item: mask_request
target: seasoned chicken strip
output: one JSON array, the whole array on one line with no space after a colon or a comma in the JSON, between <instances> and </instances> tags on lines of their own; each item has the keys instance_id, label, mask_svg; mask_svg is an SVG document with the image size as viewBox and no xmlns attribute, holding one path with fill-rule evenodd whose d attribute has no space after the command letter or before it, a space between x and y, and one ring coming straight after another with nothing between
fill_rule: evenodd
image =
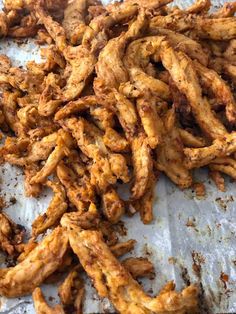
<instances>
[{"instance_id":1,"label":"seasoned chicken strip","mask_svg":"<svg viewBox=\"0 0 236 314\"><path fill-rule=\"evenodd\" d=\"M65 313L62 306L58 304L52 307L49 306L46 301L40 288L38 287L33 291L32 295L34 303L34 307L36 312L36 314L65 314Z\"/></svg>"},{"instance_id":2,"label":"seasoned chicken strip","mask_svg":"<svg viewBox=\"0 0 236 314\"><path fill-rule=\"evenodd\" d=\"M223 4L223 6L216 11L211 14L210 16L213 18L222 18L233 17L236 11L236 1L232 1L234 2L227 2Z\"/></svg>"},{"instance_id":3,"label":"seasoned chicken strip","mask_svg":"<svg viewBox=\"0 0 236 314\"><path fill-rule=\"evenodd\" d=\"M33 221L32 226L32 236L36 236L42 233L49 228L53 227L60 220L61 216L65 213L67 209L66 194L64 188L57 182L56 182L49 181L45 184L52 189L54 193L54 195L46 211L43 215L40 215Z\"/></svg>"},{"instance_id":4,"label":"seasoned chicken strip","mask_svg":"<svg viewBox=\"0 0 236 314\"><path fill-rule=\"evenodd\" d=\"M162 99L166 100L170 98L170 93L168 85L162 81L155 78L145 73L143 69L145 65L147 66L151 58L155 58L156 54L158 60L159 56L159 51L160 45L164 38L163 36L150 36L133 41L128 47L125 54L124 63L128 70L130 77L131 81L137 89L142 92L146 91L150 91L156 96Z\"/></svg>"},{"instance_id":5,"label":"seasoned chicken strip","mask_svg":"<svg viewBox=\"0 0 236 314\"><path fill-rule=\"evenodd\" d=\"M121 199L118 194L114 188L110 187L103 195L102 193L102 206L104 213L108 220L112 223L117 223L120 219L121 217L124 213L125 212L124 203Z\"/></svg>"},{"instance_id":6,"label":"seasoned chicken strip","mask_svg":"<svg viewBox=\"0 0 236 314\"><path fill-rule=\"evenodd\" d=\"M162 28L157 28L151 29L149 26L149 29L148 34L153 35L166 36L166 38L170 44L175 50L184 52L187 55L192 59L196 59L200 63L205 66L207 66L209 60L209 56L203 49L201 45L197 41L177 32L168 29Z\"/></svg>"},{"instance_id":7,"label":"seasoned chicken strip","mask_svg":"<svg viewBox=\"0 0 236 314\"><path fill-rule=\"evenodd\" d=\"M194 115L198 123L201 128L207 135L213 139L224 136L227 132L224 126L216 117L212 111L210 106L206 99L203 98L201 88L195 71L192 62L184 53L180 52L175 52L170 46L167 42L163 42L161 50L161 59L165 68L169 71L172 79L177 87L186 97L192 109Z\"/></svg>"},{"instance_id":8,"label":"seasoned chicken strip","mask_svg":"<svg viewBox=\"0 0 236 314\"><path fill-rule=\"evenodd\" d=\"M95 202L95 190L91 183L89 178L86 174L84 169L80 175L67 166L66 166L64 162L60 162L56 169L58 178L64 186L66 190L67 196L70 201L80 212L87 208L87 204Z\"/></svg>"},{"instance_id":9,"label":"seasoned chicken strip","mask_svg":"<svg viewBox=\"0 0 236 314\"><path fill-rule=\"evenodd\" d=\"M15 297L19 297L30 293L38 286L61 265L63 258L68 247L68 238L67 233L62 227L58 227L49 235L44 238L40 244L33 249L25 259L14 267L2 269L0 271L0 295L5 296L11 298Z\"/></svg>"},{"instance_id":10,"label":"seasoned chicken strip","mask_svg":"<svg viewBox=\"0 0 236 314\"><path fill-rule=\"evenodd\" d=\"M202 83L206 88L211 90L214 95L219 103L224 105L226 109L226 116L229 122L234 123L236 122L236 103L233 95L230 89L230 88L224 80L213 70L207 68L200 64L196 61L194 61L194 65L196 69Z\"/></svg>"},{"instance_id":11,"label":"seasoned chicken strip","mask_svg":"<svg viewBox=\"0 0 236 314\"><path fill-rule=\"evenodd\" d=\"M170 109L164 118L165 135L163 138L163 142L158 146L156 151L157 159L155 164L158 170L164 171L169 178L182 189L190 187L192 183L192 179L191 175L189 171L186 167L184 163L184 154L183 147L180 135L179 130L176 126L176 119L174 110Z\"/></svg>"},{"instance_id":12,"label":"seasoned chicken strip","mask_svg":"<svg viewBox=\"0 0 236 314\"><path fill-rule=\"evenodd\" d=\"M137 104L137 110L139 115L145 132L147 136L147 140L149 145L153 149L162 141L163 131L163 123L157 111L157 107L156 98L151 96L152 95L146 95L146 96L138 98L137 101L136 106Z\"/></svg>"},{"instance_id":13,"label":"seasoned chicken strip","mask_svg":"<svg viewBox=\"0 0 236 314\"><path fill-rule=\"evenodd\" d=\"M152 298L145 294L139 285L126 270L117 260L103 241L101 235L98 231L82 230L71 222L62 223L62 225L68 229L70 244L73 250L78 257L83 267L87 273L92 279L100 297L108 297L119 312L123 314L131 314L135 313L139 314L156 313L183 313L188 310L194 309L197 305L197 288L194 286L189 286L180 293L174 291L170 291L163 293L156 297Z\"/></svg>"},{"instance_id":14,"label":"seasoned chicken strip","mask_svg":"<svg viewBox=\"0 0 236 314\"><path fill-rule=\"evenodd\" d=\"M122 261L122 264L126 269L131 274L134 279L138 277L149 277L153 275L154 273L154 267L152 263L146 258L135 258L131 257Z\"/></svg>"},{"instance_id":15,"label":"seasoned chicken strip","mask_svg":"<svg viewBox=\"0 0 236 314\"><path fill-rule=\"evenodd\" d=\"M216 158L219 157L223 157L228 156L235 152L236 150L236 132L232 132L231 134L227 134L223 137L217 139L213 141L212 145L206 147L200 148L185 148L184 151L186 158L187 166L190 168L201 167L208 164Z\"/></svg>"},{"instance_id":16,"label":"seasoned chicken strip","mask_svg":"<svg viewBox=\"0 0 236 314\"><path fill-rule=\"evenodd\" d=\"M69 40L72 45L76 45L80 43L84 32L86 27L85 18L87 6L87 0L74 0L69 3L68 4L64 11L64 18L62 24L63 27L65 31L67 39Z\"/></svg>"},{"instance_id":17,"label":"seasoned chicken strip","mask_svg":"<svg viewBox=\"0 0 236 314\"><path fill-rule=\"evenodd\" d=\"M98 79L103 80L105 86L113 87L118 89L120 84L129 80L128 74L122 61L125 49L127 44L130 40L134 39L140 35L146 24L146 18L144 12L141 11L136 20L132 23L127 32L121 34L120 36L110 40L104 48L99 55L98 61L96 65L96 71Z\"/></svg>"},{"instance_id":18,"label":"seasoned chicken strip","mask_svg":"<svg viewBox=\"0 0 236 314\"><path fill-rule=\"evenodd\" d=\"M134 171L134 177L135 179L134 184L132 188L132 196L134 199L138 199L142 197L144 194L147 188L151 173L152 173L153 167L153 163L151 155L151 150L148 144L148 141L146 137L143 133L140 133L139 135L132 140L131 146L132 152L132 156Z\"/></svg>"}]
</instances>

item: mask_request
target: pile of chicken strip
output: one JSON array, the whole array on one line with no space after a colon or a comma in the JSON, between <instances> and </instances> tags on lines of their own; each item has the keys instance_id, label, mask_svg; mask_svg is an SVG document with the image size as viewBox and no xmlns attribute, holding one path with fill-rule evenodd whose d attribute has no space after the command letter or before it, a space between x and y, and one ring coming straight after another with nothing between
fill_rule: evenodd
<instances>
[{"instance_id":1,"label":"pile of chicken strip","mask_svg":"<svg viewBox=\"0 0 236 314\"><path fill-rule=\"evenodd\" d=\"M173 313L180 314L198 312L198 287L191 284L178 293L172 281L168 282L155 297L149 296L137 281L138 277L152 277L154 270L152 263L145 257L118 258L134 249L135 240L119 242L120 220L124 215L132 216L138 212L144 224L152 222L153 191L160 173L164 173L181 189L194 188L197 194L203 195L205 189L202 183L194 181L192 175L195 168L207 167L210 176L220 190L225 191L224 174L236 179L236 105L235 101L236 73L236 20L235 16L236 2L227 4L210 14L211 0L198 0L191 6L184 10L169 4L172 0L129 0L104 6L97 0L5 0L3 9L0 15L0 37L17 39L31 38L41 46L42 62L29 61L25 68L12 66L10 58L0 55L0 126L4 143L0 148L1 162L20 167L24 173L25 194L29 197L38 197L44 188L50 188L54 195L44 214L38 216L32 223L31 238L25 243L24 229L16 224L4 213L0 213L0 249L14 261L14 266L0 269L0 295L12 298L32 294L37 314L83 313L83 302L86 297L84 282L86 276L90 278L100 297L109 299L118 313L126 314ZM53 307L48 305L40 288L40 284L58 282L60 303ZM123 200L118 191L122 184L129 193L129 200Z\"/></svg>"}]
</instances>

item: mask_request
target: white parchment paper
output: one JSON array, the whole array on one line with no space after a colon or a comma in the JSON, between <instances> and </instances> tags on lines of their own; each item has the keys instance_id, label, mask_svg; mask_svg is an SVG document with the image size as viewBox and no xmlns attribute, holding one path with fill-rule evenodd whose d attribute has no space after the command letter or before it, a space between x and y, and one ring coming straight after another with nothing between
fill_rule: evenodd
<instances>
[{"instance_id":1,"label":"white parchment paper","mask_svg":"<svg viewBox=\"0 0 236 314\"><path fill-rule=\"evenodd\" d=\"M161 176L155 191L154 220L151 225L143 225L138 215L123 219L127 229L127 235L122 240L133 238L138 241L135 251L130 256L148 256L155 264L156 276L154 280L144 280L142 283L146 291L155 295L168 280L174 280L180 289L190 282L197 282L201 289L201 313L236 313L236 196L236 184L228 179L226 184L227 192L219 192L207 176L207 172L203 169L194 174L198 180L206 184L207 196L203 199L197 199L191 190L181 191L165 177ZM0 194L4 197L8 205L6 211L14 221L25 226L29 233L31 223L38 214L45 211L50 200L51 194L47 189L39 199L28 198L24 197L23 177L20 169L9 165L5 165L0 168L1 188ZM3 40L0 46L0 53L8 55L16 66L22 65L29 60L40 60L38 48L32 40L20 45L13 41ZM84 314L101 313L110 313L114 312L108 301L99 299L89 280L87 280ZM0 297L0 313L21 314L25 313L34 314L34 310L31 297L8 299ZM46 285L43 289L47 297L54 300L58 299L56 286ZM175 4L186 6L192 1L175 1ZM221 278L228 275L228 282L224 283ZM214 1L216 7L225 1ZM16 197L16 203L12 205L11 198ZM0 256L2 263L5 257Z\"/></svg>"}]
</instances>

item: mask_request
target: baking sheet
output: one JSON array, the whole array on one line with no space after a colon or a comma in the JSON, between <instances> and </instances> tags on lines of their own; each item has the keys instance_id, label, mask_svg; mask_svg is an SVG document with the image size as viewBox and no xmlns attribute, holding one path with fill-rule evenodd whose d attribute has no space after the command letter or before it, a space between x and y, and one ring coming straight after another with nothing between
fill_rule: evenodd
<instances>
[{"instance_id":1,"label":"baking sheet","mask_svg":"<svg viewBox=\"0 0 236 314\"><path fill-rule=\"evenodd\" d=\"M135 250L130 256L147 256L155 265L156 279L142 281L143 286L148 293L155 295L168 280L174 280L180 289L190 282L197 282L201 289L201 313L236 313L236 207L235 203L236 197L235 183L228 179L226 182L227 192L223 193L216 190L215 186L208 178L206 170L202 169L194 174L197 180L203 182L206 186L207 196L198 200L192 190L181 191L165 177L161 176L155 191L154 220L151 225L143 225L138 215L131 218L124 218L127 234L122 240L133 238L138 242ZM9 165L5 165L0 168L1 188L0 194L7 202L6 211L14 221L25 226L29 235L31 223L38 214L45 211L51 197L51 192L46 189L40 199L26 198L24 194L22 173L20 169ZM22 43L5 40L1 42L0 53L7 54L16 66L23 65L29 60L40 60L38 48L33 41L26 40ZM34 314L34 310L31 297L8 299L0 297L0 313L21 314L25 313ZM108 301L99 299L89 280L87 280L85 309L84 314L101 313L110 313L114 312ZM57 301L57 290L55 286L44 285L43 289L50 302ZM174 1L175 4L187 6L191 1ZM214 1L215 6L217 7L225 1ZM0 261L4 263L4 256L0 256ZM222 280L228 276L227 283Z\"/></svg>"}]
</instances>

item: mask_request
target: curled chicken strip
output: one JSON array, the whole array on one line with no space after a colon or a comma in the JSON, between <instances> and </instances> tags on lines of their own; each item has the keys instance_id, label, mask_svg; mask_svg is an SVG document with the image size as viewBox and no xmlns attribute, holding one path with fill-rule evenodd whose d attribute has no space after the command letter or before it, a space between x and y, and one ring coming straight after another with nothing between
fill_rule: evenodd
<instances>
[{"instance_id":1,"label":"curled chicken strip","mask_svg":"<svg viewBox=\"0 0 236 314\"><path fill-rule=\"evenodd\" d=\"M105 133L103 137L104 144L113 152L119 153L120 152L125 152L129 151L129 144L127 140L120 134L115 130L109 127L108 126L105 130Z\"/></svg>"},{"instance_id":2,"label":"curled chicken strip","mask_svg":"<svg viewBox=\"0 0 236 314\"><path fill-rule=\"evenodd\" d=\"M162 81L155 78L151 76L144 72L143 68L148 65L152 56L155 60L155 54L159 59L159 51L160 45L164 38L163 36L150 36L133 41L128 47L125 54L124 63L128 70L130 76L131 82L136 88L142 92L145 91L150 91L156 96L162 99L166 100L170 98L170 93L168 85Z\"/></svg>"},{"instance_id":3,"label":"curled chicken strip","mask_svg":"<svg viewBox=\"0 0 236 314\"><path fill-rule=\"evenodd\" d=\"M121 242L111 246L109 248L111 251L114 256L119 257L127 253L128 253L133 250L136 243L136 241L132 239L125 242Z\"/></svg>"},{"instance_id":4,"label":"curled chicken strip","mask_svg":"<svg viewBox=\"0 0 236 314\"><path fill-rule=\"evenodd\" d=\"M179 133L182 141L184 145L184 146L189 147L202 147L206 146L206 140L204 138L197 136L195 136L191 133L184 129L179 128Z\"/></svg>"},{"instance_id":5,"label":"curled chicken strip","mask_svg":"<svg viewBox=\"0 0 236 314\"><path fill-rule=\"evenodd\" d=\"M187 55L192 59L196 59L200 63L205 66L207 66L209 60L209 56L203 49L201 45L197 41L190 38L184 35L168 29L162 28L157 28L151 29L149 26L149 31L150 35L153 35L166 36L166 38L170 44L175 50L184 52Z\"/></svg>"},{"instance_id":6,"label":"curled chicken strip","mask_svg":"<svg viewBox=\"0 0 236 314\"><path fill-rule=\"evenodd\" d=\"M206 99L204 99L202 95L202 91L199 83L198 78L191 60L182 52L176 52L171 48L167 42L163 42L161 50L161 59L165 68L169 71L170 75L176 86L186 97L192 109L192 111L199 125L204 132L210 137L214 139L220 137L224 136L227 132L223 124L217 119L210 106Z\"/></svg>"},{"instance_id":7,"label":"curled chicken strip","mask_svg":"<svg viewBox=\"0 0 236 314\"><path fill-rule=\"evenodd\" d=\"M28 165L26 165L24 171L24 191L26 196L29 197L38 197L40 194L42 190L42 184L34 183L32 185L31 181L32 177L34 177L40 169L38 165L32 164Z\"/></svg>"},{"instance_id":8,"label":"curled chicken strip","mask_svg":"<svg viewBox=\"0 0 236 314\"><path fill-rule=\"evenodd\" d=\"M157 313L161 312L166 313L179 313L184 313L184 311L194 309L197 305L197 288L194 286L189 286L180 293L173 291L169 291L152 298L145 294L139 285L113 255L105 243L103 242L101 234L97 231L86 230L82 230L71 222L61 223L68 231L70 244L74 252L78 257L87 274L92 278L95 287L101 297L108 297L118 311L123 314L140 313Z\"/></svg>"},{"instance_id":9,"label":"curled chicken strip","mask_svg":"<svg viewBox=\"0 0 236 314\"><path fill-rule=\"evenodd\" d=\"M134 39L140 35L142 30L146 24L146 18L143 10L137 17L137 18L131 25L128 30L128 31L113 39L109 40L107 44L100 53L98 59L96 66L96 71L98 79L101 79L104 83L104 85L118 89L120 84L129 80L128 75L122 60L127 43L131 40Z\"/></svg>"},{"instance_id":10,"label":"curled chicken strip","mask_svg":"<svg viewBox=\"0 0 236 314\"><path fill-rule=\"evenodd\" d=\"M236 150L236 132L231 132L233 133L227 134L221 138L215 139L212 144L212 145L206 147L200 148L186 148L184 149L184 153L186 157L186 163L189 169L190 168L201 167L206 165L212 162L215 158L228 156L235 152Z\"/></svg>"},{"instance_id":11,"label":"curled chicken strip","mask_svg":"<svg viewBox=\"0 0 236 314\"><path fill-rule=\"evenodd\" d=\"M52 307L49 306L46 301L40 288L38 287L33 291L32 295L34 303L34 307L36 312L36 314L65 314L65 313L62 306L58 304Z\"/></svg>"},{"instance_id":12,"label":"curled chicken strip","mask_svg":"<svg viewBox=\"0 0 236 314\"><path fill-rule=\"evenodd\" d=\"M235 101L232 93L229 86L227 84L215 71L207 68L200 64L196 61L194 61L194 65L201 80L203 85L207 87L207 89L210 89L215 96L217 101L225 106L226 110L226 116L229 122L234 123L236 122L236 103Z\"/></svg>"},{"instance_id":13,"label":"curled chicken strip","mask_svg":"<svg viewBox=\"0 0 236 314\"><path fill-rule=\"evenodd\" d=\"M151 150L148 144L148 141L146 137L143 133L139 133L139 135L132 140L131 145L133 163L134 171L134 184L132 188L132 198L137 199L141 198L144 194L147 188L151 173L152 173L153 164L151 154Z\"/></svg>"},{"instance_id":14,"label":"curled chicken strip","mask_svg":"<svg viewBox=\"0 0 236 314\"><path fill-rule=\"evenodd\" d=\"M156 151L157 159L155 164L158 170L165 172L168 177L182 189L190 187L192 183L192 179L191 175L189 171L186 167L184 163L184 154L183 147L180 135L179 130L176 126L176 120L175 113L173 109L169 110L164 118L163 122L165 130L165 137L163 137L163 142L158 146Z\"/></svg>"},{"instance_id":15,"label":"curled chicken strip","mask_svg":"<svg viewBox=\"0 0 236 314\"><path fill-rule=\"evenodd\" d=\"M67 208L66 195L65 191L63 187L60 183L57 182L47 181L46 185L52 189L54 193L54 195L46 211L43 215L40 215L33 221L32 226L32 234L33 236L37 236L42 233L49 228L53 227L60 219L62 215L66 212Z\"/></svg>"},{"instance_id":16,"label":"curled chicken strip","mask_svg":"<svg viewBox=\"0 0 236 314\"><path fill-rule=\"evenodd\" d=\"M85 170L83 165L79 165L82 170L80 175L74 171L69 167L62 161L59 164L56 169L58 178L64 186L66 190L67 196L71 203L76 207L78 211L82 211L87 208L87 204L95 202L95 192L94 188L91 184L89 177L86 175Z\"/></svg>"},{"instance_id":17,"label":"curled chicken strip","mask_svg":"<svg viewBox=\"0 0 236 314\"><path fill-rule=\"evenodd\" d=\"M18 297L29 294L38 286L61 265L63 258L68 247L68 236L64 229L60 227L58 227L49 235L44 238L28 255L23 261L14 267L2 269L0 271L0 295L5 296L9 298Z\"/></svg>"}]
</instances>

